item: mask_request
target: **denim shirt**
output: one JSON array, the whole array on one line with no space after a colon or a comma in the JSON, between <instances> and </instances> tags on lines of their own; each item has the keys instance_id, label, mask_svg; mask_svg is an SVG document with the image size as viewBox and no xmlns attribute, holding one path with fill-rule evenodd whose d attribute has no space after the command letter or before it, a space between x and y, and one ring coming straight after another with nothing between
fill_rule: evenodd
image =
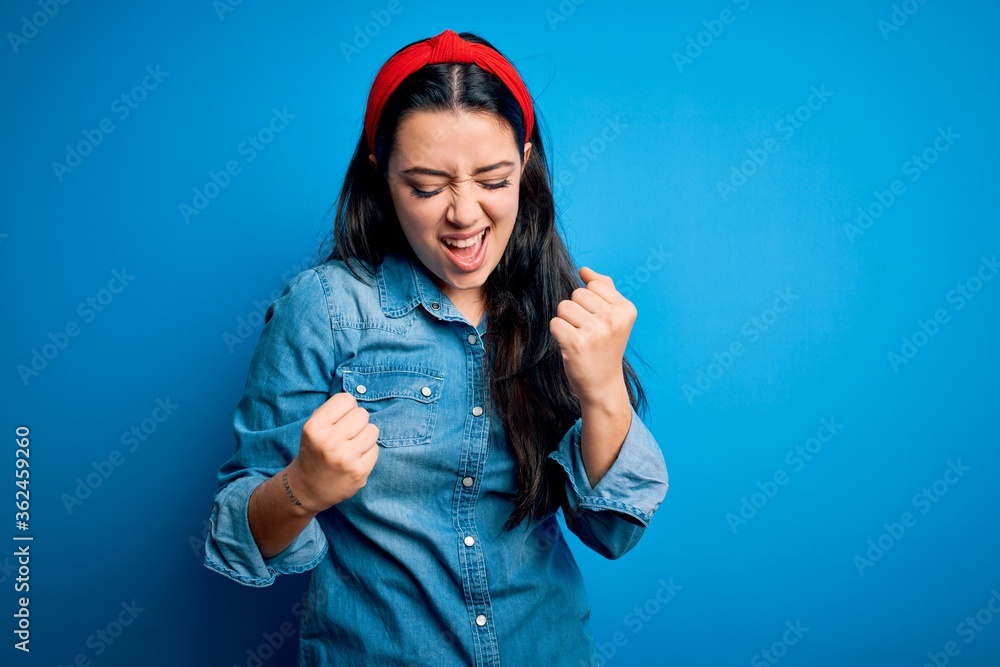
<instances>
[{"instance_id":1,"label":"denim shirt","mask_svg":"<svg viewBox=\"0 0 1000 667\"><path fill-rule=\"evenodd\" d=\"M485 319L473 327L435 284L426 268L410 254L389 254L366 284L355 279L342 260L332 260L297 274L269 307L234 419L236 451L219 471L204 562L207 567L247 586L269 586L278 574L309 572L304 615L300 619L300 665L433 667L538 665L577 667L598 665L589 624L590 606L581 575L554 512L503 532L517 486L515 461L508 436L483 388L488 337ZM366 484L353 496L318 514L282 553L263 559L248 525L249 496L261 482L281 471L297 454L303 424L316 408L337 392L350 392L379 428L379 456ZM571 529L586 546L609 559L617 559L635 546L665 496L668 480L663 454L633 409L631 424L616 460L594 488L590 485L580 452L581 419L571 426L548 457L564 469L567 496L574 518Z\"/></svg>"}]
</instances>

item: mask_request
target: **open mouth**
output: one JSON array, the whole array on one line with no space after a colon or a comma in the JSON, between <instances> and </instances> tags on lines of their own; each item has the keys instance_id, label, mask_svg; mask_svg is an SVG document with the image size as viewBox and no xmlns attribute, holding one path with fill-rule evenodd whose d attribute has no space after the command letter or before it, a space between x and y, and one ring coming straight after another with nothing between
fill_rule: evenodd
<instances>
[{"instance_id":1,"label":"open mouth","mask_svg":"<svg viewBox=\"0 0 1000 667\"><path fill-rule=\"evenodd\" d=\"M485 250L488 244L488 234L489 228L484 228L478 236L468 239L459 240L455 239L441 240L449 258L456 267L464 271L474 271L481 266L485 257Z\"/></svg>"}]
</instances>

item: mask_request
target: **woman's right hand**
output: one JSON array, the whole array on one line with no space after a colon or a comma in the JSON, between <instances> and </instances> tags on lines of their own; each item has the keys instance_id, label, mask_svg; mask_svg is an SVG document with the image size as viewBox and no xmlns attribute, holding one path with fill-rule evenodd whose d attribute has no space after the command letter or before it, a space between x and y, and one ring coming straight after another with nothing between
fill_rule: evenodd
<instances>
[{"instance_id":1,"label":"woman's right hand","mask_svg":"<svg viewBox=\"0 0 1000 667\"><path fill-rule=\"evenodd\" d=\"M303 426L298 455L286 468L288 488L305 510L315 514L353 496L365 485L378 457L377 439L379 435L378 427L369 421L369 412L358 405L353 395L345 391L332 396L311 414Z\"/></svg>"}]
</instances>

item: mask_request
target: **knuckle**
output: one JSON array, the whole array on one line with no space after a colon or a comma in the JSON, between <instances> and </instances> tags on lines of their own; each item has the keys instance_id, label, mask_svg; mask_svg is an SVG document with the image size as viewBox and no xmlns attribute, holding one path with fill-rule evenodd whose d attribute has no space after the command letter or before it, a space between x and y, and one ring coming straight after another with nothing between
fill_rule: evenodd
<instances>
[{"instance_id":1,"label":"knuckle","mask_svg":"<svg viewBox=\"0 0 1000 667\"><path fill-rule=\"evenodd\" d=\"M302 434L306 440L314 442L317 438L318 422L310 417L303 425L302 430Z\"/></svg>"},{"instance_id":2,"label":"knuckle","mask_svg":"<svg viewBox=\"0 0 1000 667\"><path fill-rule=\"evenodd\" d=\"M324 449L324 450L319 451L316 469L317 474L324 472L335 471L340 468L335 456L333 456L329 450Z\"/></svg>"},{"instance_id":3,"label":"knuckle","mask_svg":"<svg viewBox=\"0 0 1000 667\"><path fill-rule=\"evenodd\" d=\"M566 340L564 346L565 350L571 353L579 353L582 347L582 338L578 335L570 335Z\"/></svg>"},{"instance_id":4,"label":"knuckle","mask_svg":"<svg viewBox=\"0 0 1000 667\"><path fill-rule=\"evenodd\" d=\"M339 450L329 451L328 450L327 457L328 466L339 473L342 473L349 469L350 463L345 458L343 452Z\"/></svg>"},{"instance_id":5,"label":"knuckle","mask_svg":"<svg viewBox=\"0 0 1000 667\"><path fill-rule=\"evenodd\" d=\"M323 463L329 467L338 469L342 469L349 463L345 456L344 449L341 445L339 438L337 441L328 441L323 444L320 452Z\"/></svg>"}]
</instances>

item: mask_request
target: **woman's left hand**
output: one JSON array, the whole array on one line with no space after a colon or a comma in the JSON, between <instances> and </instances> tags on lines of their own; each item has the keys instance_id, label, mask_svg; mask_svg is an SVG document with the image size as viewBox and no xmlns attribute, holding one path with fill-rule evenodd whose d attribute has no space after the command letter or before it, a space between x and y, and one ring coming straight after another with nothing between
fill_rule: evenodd
<instances>
[{"instance_id":1,"label":"woman's left hand","mask_svg":"<svg viewBox=\"0 0 1000 667\"><path fill-rule=\"evenodd\" d=\"M623 357L637 312L635 306L617 291L611 278L585 266L580 268L580 275L586 286L575 289L570 299L562 300L557 306L557 316L550 320L549 327L560 348L571 391L577 396L583 405L605 403L617 392L626 390L623 372Z\"/></svg>"}]
</instances>

